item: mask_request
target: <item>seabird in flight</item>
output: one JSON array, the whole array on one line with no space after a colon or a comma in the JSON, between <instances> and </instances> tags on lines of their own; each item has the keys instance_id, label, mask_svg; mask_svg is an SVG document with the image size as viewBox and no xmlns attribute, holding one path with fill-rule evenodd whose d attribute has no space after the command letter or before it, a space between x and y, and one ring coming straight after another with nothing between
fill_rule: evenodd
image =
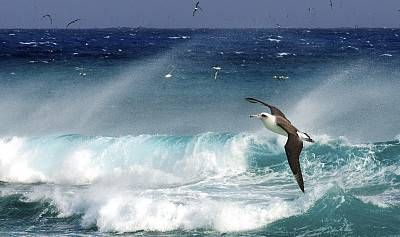
<instances>
[{"instance_id":1,"label":"seabird in flight","mask_svg":"<svg viewBox=\"0 0 400 237\"><path fill-rule=\"evenodd\" d=\"M215 70L214 77L215 81L217 78L218 73L222 68L218 66L214 66L211 68Z\"/></svg>"},{"instance_id":2,"label":"seabird in flight","mask_svg":"<svg viewBox=\"0 0 400 237\"><path fill-rule=\"evenodd\" d=\"M299 157L303 147L303 141L314 142L314 141L307 133L301 132L295 127L291 123L281 111L277 108L273 106L254 98L246 98L247 101L253 103L259 103L270 108L271 114L264 112L254 115L250 115L251 118L257 118L261 120L265 127L275 133L288 137L285 147L286 154L290 168L299 186L304 194L304 184L301 170Z\"/></svg>"},{"instance_id":3,"label":"seabird in flight","mask_svg":"<svg viewBox=\"0 0 400 237\"><path fill-rule=\"evenodd\" d=\"M82 19L77 18L79 19L76 19L69 22L66 26L67 29L71 24L72 24L76 23Z\"/></svg>"},{"instance_id":4,"label":"seabird in flight","mask_svg":"<svg viewBox=\"0 0 400 237\"><path fill-rule=\"evenodd\" d=\"M332 0L330 0L330 6L332 10L333 8L333 4Z\"/></svg>"},{"instance_id":5,"label":"seabird in flight","mask_svg":"<svg viewBox=\"0 0 400 237\"><path fill-rule=\"evenodd\" d=\"M167 80L168 79L172 77L172 72L176 69L173 67L171 71L164 76Z\"/></svg>"},{"instance_id":6,"label":"seabird in flight","mask_svg":"<svg viewBox=\"0 0 400 237\"><path fill-rule=\"evenodd\" d=\"M42 18L49 18L51 24L52 26L53 21L51 15L49 14L45 14L47 15L43 15Z\"/></svg>"},{"instance_id":7,"label":"seabird in flight","mask_svg":"<svg viewBox=\"0 0 400 237\"><path fill-rule=\"evenodd\" d=\"M199 10L203 11L201 7L199 6L199 2L198 0L193 11L193 17L198 10Z\"/></svg>"}]
</instances>

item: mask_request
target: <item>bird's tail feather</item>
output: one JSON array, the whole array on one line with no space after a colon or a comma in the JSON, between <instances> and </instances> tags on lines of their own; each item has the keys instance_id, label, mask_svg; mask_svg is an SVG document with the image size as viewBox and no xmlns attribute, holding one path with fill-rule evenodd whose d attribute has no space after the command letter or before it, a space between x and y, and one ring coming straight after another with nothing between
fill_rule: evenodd
<instances>
[{"instance_id":1,"label":"bird's tail feather","mask_svg":"<svg viewBox=\"0 0 400 237\"><path fill-rule=\"evenodd\" d=\"M302 133L306 135L305 141L313 143L316 142L306 133L304 132Z\"/></svg>"}]
</instances>

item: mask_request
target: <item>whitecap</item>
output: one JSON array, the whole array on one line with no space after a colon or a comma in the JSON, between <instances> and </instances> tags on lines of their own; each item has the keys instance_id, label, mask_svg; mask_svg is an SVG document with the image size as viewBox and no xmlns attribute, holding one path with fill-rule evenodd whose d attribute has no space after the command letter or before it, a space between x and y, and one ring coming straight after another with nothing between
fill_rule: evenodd
<instances>
[{"instance_id":1,"label":"whitecap","mask_svg":"<svg viewBox=\"0 0 400 237\"><path fill-rule=\"evenodd\" d=\"M359 48L352 46L347 46L347 48L357 50L355 51L359 51Z\"/></svg>"},{"instance_id":2,"label":"whitecap","mask_svg":"<svg viewBox=\"0 0 400 237\"><path fill-rule=\"evenodd\" d=\"M189 36L171 36L167 38L171 39L188 39L191 37Z\"/></svg>"},{"instance_id":3,"label":"whitecap","mask_svg":"<svg viewBox=\"0 0 400 237\"><path fill-rule=\"evenodd\" d=\"M279 43L281 40L277 39L269 38L266 40L272 41L270 42L275 42Z\"/></svg>"},{"instance_id":4,"label":"whitecap","mask_svg":"<svg viewBox=\"0 0 400 237\"><path fill-rule=\"evenodd\" d=\"M277 57L281 57L288 56L293 55L291 56L296 56L296 54L292 53L284 52L280 52L282 53L277 53Z\"/></svg>"},{"instance_id":5,"label":"whitecap","mask_svg":"<svg viewBox=\"0 0 400 237\"><path fill-rule=\"evenodd\" d=\"M38 43L33 41L31 42L19 42L19 44L24 45L37 45Z\"/></svg>"}]
</instances>

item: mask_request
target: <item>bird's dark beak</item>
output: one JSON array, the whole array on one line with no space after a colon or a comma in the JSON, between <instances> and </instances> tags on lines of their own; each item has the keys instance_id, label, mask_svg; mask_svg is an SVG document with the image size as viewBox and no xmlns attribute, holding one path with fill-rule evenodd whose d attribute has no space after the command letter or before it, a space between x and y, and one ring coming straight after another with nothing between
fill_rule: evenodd
<instances>
[{"instance_id":1,"label":"bird's dark beak","mask_svg":"<svg viewBox=\"0 0 400 237\"><path fill-rule=\"evenodd\" d=\"M250 115L250 118L259 118L261 116L257 115Z\"/></svg>"}]
</instances>

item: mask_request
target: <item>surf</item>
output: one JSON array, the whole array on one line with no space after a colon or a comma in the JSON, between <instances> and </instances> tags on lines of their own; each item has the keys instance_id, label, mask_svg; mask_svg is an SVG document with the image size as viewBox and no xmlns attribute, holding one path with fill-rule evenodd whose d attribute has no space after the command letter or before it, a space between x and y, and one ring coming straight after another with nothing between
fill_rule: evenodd
<instances>
[{"instance_id":1,"label":"surf","mask_svg":"<svg viewBox=\"0 0 400 237\"><path fill-rule=\"evenodd\" d=\"M353 204L358 206L362 212L377 208L384 212L399 207L399 201L387 197L397 192L399 183L399 163L400 145L398 141L360 144L352 144L344 138L316 137L316 144L307 144L301 157L305 183L309 187L304 195L299 195L281 146L285 139L251 133L205 133L191 136L148 135L113 137L75 135L1 138L0 145L0 205L9 213L8 222L17 221L18 215L13 208L30 213L27 217L34 226L53 218L61 222L77 222L85 229L95 229L102 232L133 232L138 231L175 232L205 229L213 232L254 231L278 228L282 220L313 218L323 214L331 227L336 228L333 219L337 218L332 212L348 212ZM30 211L27 206L37 208L35 212Z\"/></svg>"}]
</instances>

